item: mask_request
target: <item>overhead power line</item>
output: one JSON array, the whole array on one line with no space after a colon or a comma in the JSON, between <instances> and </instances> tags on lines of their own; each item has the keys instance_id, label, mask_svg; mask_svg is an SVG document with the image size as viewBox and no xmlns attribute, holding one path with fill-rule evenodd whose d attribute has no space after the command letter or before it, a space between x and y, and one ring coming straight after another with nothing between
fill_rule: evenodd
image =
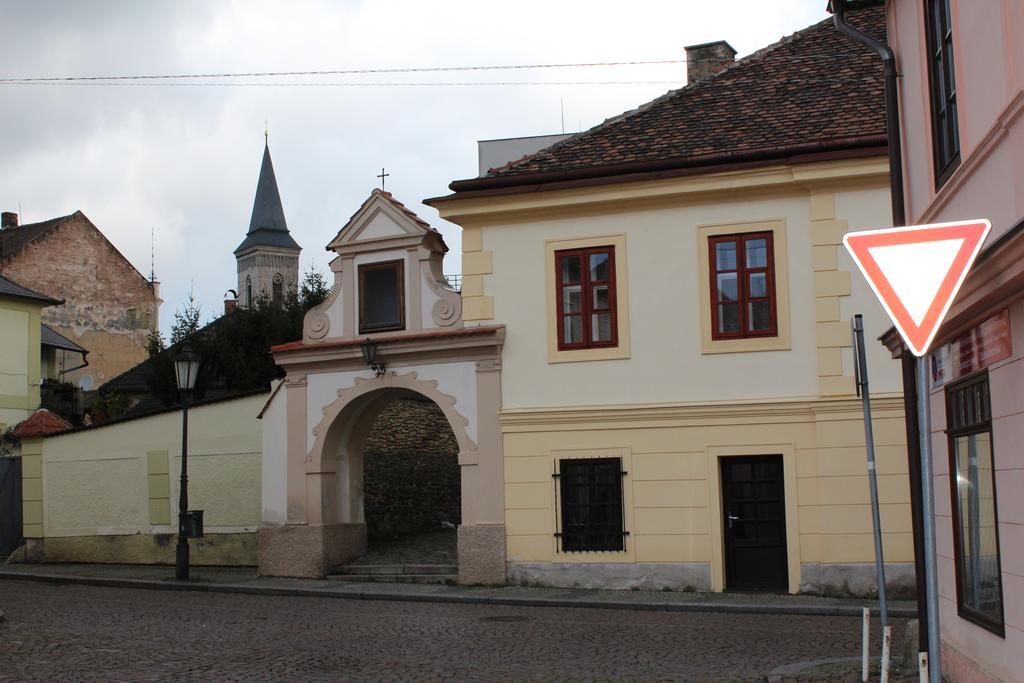
<instances>
[{"instance_id":1,"label":"overhead power line","mask_svg":"<svg viewBox=\"0 0 1024 683\"><path fill-rule=\"evenodd\" d=\"M646 85L650 84L673 85L682 85L680 80L607 81L512 81L490 82L464 81L442 82L217 82L105 81L59 81L55 82L3 80L0 85L69 86L172 87L366 87L477 86L517 86L540 85L565 86L588 85Z\"/></svg>"},{"instance_id":2,"label":"overhead power line","mask_svg":"<svg viewBox=\"0 0 1024 683\"><path fill-rule=\"evenodd\" d=\"M0 78L0 83L103 81L158 80L257 77L275 77L409 73L536 69L597 67L677 64L686 63L685 58L674 60L643 60L575 63L565 63L431 67L419 67L285 71L166 74L88 76L34 77L14 77Z\"/></svg>"},{"instance_id":3,"label":"overhead power line","mask_svg":"<svg viewBox=\"0 0 1024 683\"><path fill-rule=\"evenodd\" d=\"M603 67L674 65L688 63L687 59L563 63L385 68L244 72L221 72L199 73L82 76L0 77L0 86L11 85L117 85L235 87L395 87L418 86L503 86L548 85L565 86L588 85L651 85L680 84L682 79L676 80L514 81L392 82L255 81L241 82L229 80L239 78L271 78L395 74L515 70L559 69ZM790 61L814 60L820 57L839 58L864 56L858 53L834 53L827 55L801 55L780 57Z\"/></svg>"}]
</instances>

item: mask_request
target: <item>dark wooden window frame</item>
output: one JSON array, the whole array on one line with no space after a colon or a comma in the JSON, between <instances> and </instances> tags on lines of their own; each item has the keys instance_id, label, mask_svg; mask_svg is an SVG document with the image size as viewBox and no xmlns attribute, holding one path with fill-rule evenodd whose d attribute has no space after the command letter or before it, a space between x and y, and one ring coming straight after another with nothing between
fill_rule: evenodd
<instances>
[{"instance_id":1,"label":"dark wooden window frame","mask_svg":"<svg viewBox=\"0 0 1024 683\"><path fill-rule=\"evenodd\" d=\"M924 0L927 57L929 81L929 106L931 118L933 157L936 190L942 187L959 165L961 160L958 121L958 105L955 78L955 64L953 52L951 18L949 0ZM938 31L943 36L937 46L935 34Z\"/></svg>"},{"instance_id":2,"label":"dark wooden window frame","mask_svg":"<svg viewBox=\"0 0 1024 683\"><path fill-rule=\"evenodd\" d=\"M630 534L625 528L625 511L624 480L627 474L623 468L622 457L597 457L595 458L563 458L558 461L559 471L552 475L556 483L556 529L555 536L559 543L559 552L626 552L626 537ZM569 501L567 490L570 485L567 469L578 467L594 468L597 464L606 465L614 464L617 475L617 485L611 489L617 497L609 503L600 504L615 508L618 513L618 531L590 532L589 536L617 537L618 540L603 544L588 543L588 531L574 533L566 530L566 522L569 518L569 508L575 505ZM587 506L598 505L591 500ZM595 475L592 468L589 476ZM593 482L589 486L597 486Z\"/></svg>"},{"instance_id":3,"label":"dark wooden window frame","mask_svg":"<svg viewBox=\"0 0 1024 683\"><path fill-rule=\"evenodd\" d=\"M712 340L757 338L778 336L778 318L775 282L774 235L772 231L755 232L708 236L708 254L712 335ZM721 332L719 325L717 275L728 272L737 272L737 302L739 306L739 315L740 329L733 332ZM747 309L750 302L765 300L769 302L770 312L769 329L754 331L748 330ZM746 268L746 242L757 239L766 239L766 266L762 268ZM717 263L716 245L723 242L737 242L736 270L718 270ZM760 272L766 273L766 297L749 297L749 274Z\"/></svg>"},{"instance_id":4,"label":"dark wooden window frame","mask_svg":"<svg viewBox=\"0 0 1024 683\"><path fill-rule=\"evenodd\" d=\"M945 399L950 487L957 608L960 617L1005 638L1005 609L1004 588L1002 583L1001 550L999 528L997 482L995 476L995 445L992 433L990 396L987 370L948 384L945 388ZM956 438L988 432L992 456L993 515L996 543L996 563L1000 600L1000 620L996 621L964 604L963 596L962 555L961 548L964 541L961 535L961 526L955 445ZM958 410L956 398L980 384L984 384L979 416L966 415Z\"/></svg>"},{"instance_id":5,"label":"dark wooden window frame","mask_svg":"<svg viewBox=\"0 0 1024 683\"><path fill-rule=\"evenodd\" d=\"M618 324L615 249L613 245L595 247L554 251L554 261L556 293L556 330L559 351L598 348L613 348L618 346ZM568 315L563 312L563 287L578 283L562 281L562 260L568 257L577 257L581 259L581 279L579 283L581 294L581 313ZM611 317L610 333L610 340L596 342L592 341L591 316L595 313L610 313ZM609 257L608 269L610 274L607 281L591 281L590 276L589 259L592 254L608 253ZM583 341L574 343L566 343L563 326L565 317L581 317ZM609 293L609 308L596 310L592 306L593 286L607 284Z\"/></svg>"},{"instance_id":6,"label":"dark wooden window frame","mask_svg":"<svg viewBox=\"0 0 1024 683\"><path fill-rule=\"evenodd\" d=\"M405 295L404 260L400 259L389 261L358 265L359 291L359 334L405 330ZM365 272L386 269L394 269L397 282L399 322L395 324L373 325L367 326L365 322L365 303L366 299Z\"/></svg>"}]
</instances>

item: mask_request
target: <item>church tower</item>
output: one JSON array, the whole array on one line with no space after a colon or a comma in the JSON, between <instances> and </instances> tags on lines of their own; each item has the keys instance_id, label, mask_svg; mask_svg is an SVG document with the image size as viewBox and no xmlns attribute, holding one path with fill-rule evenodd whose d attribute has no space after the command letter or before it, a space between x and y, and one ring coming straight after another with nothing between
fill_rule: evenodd
<instances>
[{"instance_id":1,"label":"church tower","mask_svg":"<svg viewBox=\"0 0 1024 683\"><path fill-rule=\"evenodd\" d=\"M300 247L290 235L285 218L268 145L266 143L248 233L243 241L234 252L237 263L239 303L247 308L262 294L280 302L289 291L297 291Z\"/></svg>"}]
</instances>

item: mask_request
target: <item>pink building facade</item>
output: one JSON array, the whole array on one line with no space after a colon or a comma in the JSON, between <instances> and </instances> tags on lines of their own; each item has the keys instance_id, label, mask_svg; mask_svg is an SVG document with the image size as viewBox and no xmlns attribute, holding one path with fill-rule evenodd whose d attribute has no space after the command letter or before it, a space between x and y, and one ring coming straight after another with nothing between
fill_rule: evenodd
<instances>
[{"instance_id":1,"label":"pink building facade","mask_svg":"<svg viewBox=\"0 0 1024 683\"><path fill-rule=\"evenodd\" d=\"M951 681L1024 681L1024 3L1020 0L886 0L888 41L896 56L899 78L899 106L907 225L988 218L993 230L934 344L930 360L930 392L943 674ZM895 353L899 341L888 341Z\"/></svg>"}]
</instances>

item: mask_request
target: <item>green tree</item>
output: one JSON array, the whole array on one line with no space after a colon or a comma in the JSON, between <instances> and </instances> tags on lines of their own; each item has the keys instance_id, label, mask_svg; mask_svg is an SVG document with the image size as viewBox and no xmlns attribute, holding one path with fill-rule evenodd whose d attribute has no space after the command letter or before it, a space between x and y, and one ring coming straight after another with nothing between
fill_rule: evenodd
<instances>
[{"instance_id":1,"label":"green tree","mask_svg":"<svg viewBox=\"0 0 1024 683\"><path fill-rule=\"evenodd\" d=\"M190 292L188 300L183 309L176 310L174 316L174 321L172 325L170 342L172 346L176 345L195 336L200 327L199 322L201 313L199 304L196 302L194 293Z\"/></svg>"},{"instance_id":2,"label":"green tree","mask_svg":"<svg viewBox=\"0 0 1024 683\"><path fill-rule=\"evenodd\" d=\"M147 381L148 387L168 404L177 403L178 397L173 372L173 356L182 341L188 340L202 361L196 391L200 397L213 387L236 391L252 390L268 387L271 381L283 376L283 372L274 362L270 349L275 345L301 339L304 316L308 310L326 300L331 290L323 274L311 269L305 273L298 292L290 288L281 306L265 293L256 296L250 306L236 308L203 327L198 327L199 309L192 295L183 310L176 312L169 348L163 350L157 340L150 338L151 358Z\"/></svg>"},{"instance_id":3,"label":"green tree","mask_svg":"<svg viewBox=\"0 0 1024 683\"><path fill-rule=\"evenodd\" d=\"M300 285L299 298L299 303L302 307L304 312L322 303L329 296L331 289L325 276L318 271L311 268L307 270Z\"/></svg>"},{"instance_id":4,"label":"green tree","mask_svg":"<svg viewBox=\"0 0 1024 683\"><path fill-rule=\"evenodd\" d=\"M148 358L154 358L166 349L166 344L162 334L159 330L154 330L147 336L147 354Z\"/></svg>"}]
</instances>

